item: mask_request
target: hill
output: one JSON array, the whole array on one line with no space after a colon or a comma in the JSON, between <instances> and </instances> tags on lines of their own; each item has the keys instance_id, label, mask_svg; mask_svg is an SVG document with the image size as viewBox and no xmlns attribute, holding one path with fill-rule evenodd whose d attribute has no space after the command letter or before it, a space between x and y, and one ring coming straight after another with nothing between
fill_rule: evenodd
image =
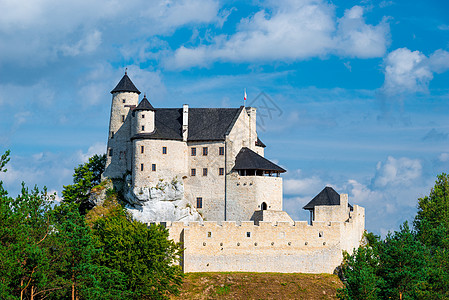
<instances>
[{"instance_id":1,"label":"hill","mask_svg":"<svg viewBox=\"0 0 449 300\"><path fill-rule=\"evenodd\" d=\"M222 273L187 273L179 296L170 298L174 300L177 299L336 299L336 290L344 285L337 276L329 274L303 274L297 273L293 274L275 273L245 273L226 272Z\"/></svg>"}]
</instances>

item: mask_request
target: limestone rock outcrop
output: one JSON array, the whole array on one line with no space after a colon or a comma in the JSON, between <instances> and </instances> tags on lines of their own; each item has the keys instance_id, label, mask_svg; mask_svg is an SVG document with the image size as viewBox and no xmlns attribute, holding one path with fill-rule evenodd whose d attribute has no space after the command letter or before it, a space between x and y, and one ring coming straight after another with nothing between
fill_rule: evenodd
<instances>
[{"instance_id":1,"label":"limestone rock outcrop","mask_svg":"<svg viewBox=\"0 0 449 300\"><path fill-rule=\"evenodd\" d=\"M145 187L132 189L131 180L131 175L127 175L123 193L124 197L127 202L126 208L132 215L135 219L145 223L150 222L182 221L186 222L195 221L204 221L198 212L184 197L184 188L182 183L175 178L171 182L159 181L157 185L153 187Z\"/></svg>"}]
</instances>

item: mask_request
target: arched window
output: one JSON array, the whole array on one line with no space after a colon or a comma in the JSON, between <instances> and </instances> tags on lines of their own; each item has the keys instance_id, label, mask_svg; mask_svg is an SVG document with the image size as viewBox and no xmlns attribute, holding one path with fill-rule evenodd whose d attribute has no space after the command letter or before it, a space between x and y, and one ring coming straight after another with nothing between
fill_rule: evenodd
<instances>
[{"instance_id":1,"label":"arched window","mask_svg":"<svg viewBox=\"0 0 449 300\"><path fill-rule=\"evenodd\" d=\"M262 211L263 210L267 210L267 205L264 201L261 206Z\"/></svg>"}]
</instances>

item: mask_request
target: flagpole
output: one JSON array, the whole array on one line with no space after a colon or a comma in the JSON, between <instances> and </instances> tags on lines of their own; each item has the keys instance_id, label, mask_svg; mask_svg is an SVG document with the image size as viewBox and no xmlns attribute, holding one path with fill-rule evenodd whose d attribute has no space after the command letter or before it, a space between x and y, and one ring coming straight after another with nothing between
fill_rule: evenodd
<instances>
[{"instance_id":1,"label":"flagpole","mask_svg":"<svg viewBox=\"0 0 449 300\"><path fill-rule=\"evenodd\" d=\"M246 107L247 94L246 93L246 87L244 90L244 107Z\"/></svg>"}]
</instances>

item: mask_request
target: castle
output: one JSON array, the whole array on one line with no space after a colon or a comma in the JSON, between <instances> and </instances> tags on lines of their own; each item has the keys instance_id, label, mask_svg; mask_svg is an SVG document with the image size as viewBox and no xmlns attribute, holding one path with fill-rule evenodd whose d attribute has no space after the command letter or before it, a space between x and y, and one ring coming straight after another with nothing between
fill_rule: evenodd
<instances>
[{"instance_id":1,"label":"castle","mask_svg":"<svg viewBox=\"0 0 449 300\"><path fill-rule=\"evenodd\" d=\"M139 103L140 92L126 73L112 92L112 102L107 150L107 163L103 176L114 179L127 177L129 196L152 212L149 222L162 222L169 230L171 239L182 242L185 249L182 261L184 272L217 271L235 271L332 273L341 262L343 250L350 252L359 246L364 230L364 209L358 205L350 206L346 193L341 195L327 186L303 208L310 211L310 224L305 221L294 221L282 208L282 173L287 171L264 157L264 144L258 137L256 127L256 108L242 106L238 108L190 108L186 103L180 108L154 108L145 96ZM165 193L169 184L160 184L171 182L173 193ZM155 197L159 194L159 202L149 201ZM174 194L179 195L171 199L169 195ZM160 196L162 185L164 193Z\"/></svg>"}]
</instances>

